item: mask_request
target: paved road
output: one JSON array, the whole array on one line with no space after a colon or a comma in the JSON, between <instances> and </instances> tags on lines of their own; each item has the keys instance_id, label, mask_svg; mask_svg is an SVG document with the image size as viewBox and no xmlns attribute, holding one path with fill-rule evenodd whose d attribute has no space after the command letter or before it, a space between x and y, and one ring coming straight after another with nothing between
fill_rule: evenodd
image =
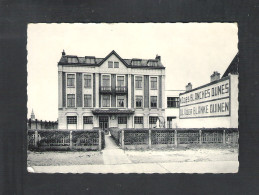
<instances>
[{"instance_id":1,"label":"paved road","mask_svg":"<svg viewBox=\"0 0 259 195\"><path fill-rule=\"evenodd\" d=\"M100 165L82 165L60 166L33 166L29 172L44 173L148 173L146 174L155 173L237 173L239 164L238 161L209 161L207 162L181 162L159 163L146 163L124 164L114 165L110 164Z\"/></svg>"}]
</instances>

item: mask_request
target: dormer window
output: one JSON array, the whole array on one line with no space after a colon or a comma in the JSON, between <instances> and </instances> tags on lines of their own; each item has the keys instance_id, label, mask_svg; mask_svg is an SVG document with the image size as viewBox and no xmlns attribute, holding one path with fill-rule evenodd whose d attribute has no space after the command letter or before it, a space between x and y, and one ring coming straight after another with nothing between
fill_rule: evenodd
<instances>
[{"instance_id":1,"label":"dormer window","mask_svg":"<svg viewBox=\"0 0 259 195\"><path fill-rule=\"evenodd\" d=\"M131 62L131 65L134 66L141 66L141 60L137 59L133 59Z\"/></svg>"},{"instance_id":2,"label":"dormer window","mask_svg":"<svg viewBox=\"0 0 259 195\"><path fill-rule=\"evenodd\" d=\"M68 63L78 63L78 61L77 57L68 57Z\"/></svg>"},{"instance_id":3,"label":"dormer window","mask_svg":"<svg viewBox=\"0 0 259 195\"><path fill-rule=\"evenodd\" d=\"M86 60L86 64L95 64L95 57L85 57Z\"/></svg>"},{"instance_id":4,"label":"dormer window","mask_svg":"<svg viewBox=\"0 0 259 195\"><path fill-rule=\"evenodd\" d=\"M153 66L154 67L158 66L158 62L153 60L149 60L148 62L148 66Z\"/></svg>"}]
</instances>

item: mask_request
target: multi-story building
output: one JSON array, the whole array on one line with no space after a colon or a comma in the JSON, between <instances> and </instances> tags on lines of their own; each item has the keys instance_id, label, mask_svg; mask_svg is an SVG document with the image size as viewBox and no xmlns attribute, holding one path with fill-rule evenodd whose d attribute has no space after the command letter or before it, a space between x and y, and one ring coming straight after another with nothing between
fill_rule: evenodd
<instances>
[{"instance_id":1,"label":"multi-story building","mask_svg":"<svg viewBox=\"0 0 259 195\"><path fill-rule=\"evenodd\" d=\"M112 127L127 128L147 128L157 126L161 127L165 125L165 68L161 62L161 57L157 55L155 59L122 59L114 50L103 58L97 58L93 56L78 57L71 55L66 55L63 50L62 56L58 64L58 113L59 129L90 129L97 127L104 129Z\"/></svg>"}]
</instances>

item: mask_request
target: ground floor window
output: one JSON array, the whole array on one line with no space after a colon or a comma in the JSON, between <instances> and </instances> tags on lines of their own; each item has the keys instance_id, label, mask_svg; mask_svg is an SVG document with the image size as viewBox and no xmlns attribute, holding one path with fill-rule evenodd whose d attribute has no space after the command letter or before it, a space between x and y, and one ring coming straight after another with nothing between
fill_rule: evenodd
<instances>
[{"instance_id":1,"label":"ground floor window","mask_svg":"<svg viewBox=\"0 0 259 195\"><path fill-rule=\"evenodd\" d=\"M172 117L167 117L167 128L172 128Z\"/></svg>"},{"instance_id":2,"label":"ground floor window","mask_svg":"<svg viewBox=\"0 0 259 195\"><path fill-rule=\"evenodd\" d=\"M119 116L118 119L118 124L127 124L127 117L125 116Z\"/></svg>"},{"instance_id":3,"label":"ground floor window","mask_svg":"<svg viewBox=\"0 0 259 195\"><path fill-rule=\"evenodd\" d=\"M143 124L143 116L135 116L134 119L134 124Z\"/></svg>"},{"instance_id":4,"label":"ground floor window","mask_svg":"<svg viewBox=\"0 0 259 195\"><path fill-rule=\"evenodd\" d=\"M153 128L155 125L156 127L156 125L158 118L159 117L155 117L151 116L149 118L149 128Z\"/></svg>"},{"instance_id":5,"label":"ground floor window","mask_svg":"<svg viewBox=\"0 0 259 195\"><path fill-rule=\"evenodd\" d=\"M83 116L83 123L86 124L93 124L93 116Z\"/></svg>"},{"instance_id":6,"label":"ground floor window","mask_svg":"<svg viewBox=\"0 0 259 195\"><path fill-rule=\"evenodd\" d=\"M67 124L77 124L77 116L67 116Z\"/></svg>"}]
</instances>

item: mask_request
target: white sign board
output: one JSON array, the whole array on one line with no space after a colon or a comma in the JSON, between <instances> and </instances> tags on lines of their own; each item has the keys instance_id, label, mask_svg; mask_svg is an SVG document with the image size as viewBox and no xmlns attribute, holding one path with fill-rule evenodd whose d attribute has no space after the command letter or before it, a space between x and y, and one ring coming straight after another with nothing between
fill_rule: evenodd
<instances>
[{"instance_id":1,"label":"white sign board","mask_svg":"<svg viewBox=\"0 0 259 195\"><path fill-rule=\"evenodd\" d=\"M230 84L229 77L226 77L226 79L220 81L212 84L209 84L186 93L180 95L180 114L179 112L180 119L191 118L213 117L226 116L230 116Z\"/></svg>"}]
</instances>

